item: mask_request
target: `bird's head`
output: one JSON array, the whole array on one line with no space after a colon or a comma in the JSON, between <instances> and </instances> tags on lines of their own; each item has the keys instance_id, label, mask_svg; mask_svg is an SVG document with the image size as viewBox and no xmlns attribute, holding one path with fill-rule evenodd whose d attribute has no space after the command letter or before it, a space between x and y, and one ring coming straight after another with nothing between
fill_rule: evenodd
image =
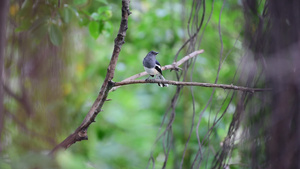
<instances>
[{"instance_id":1,"label":"bird's head","mask_svg":"<svg viewBox=\"0 0 300 169\"><path fill-rule=\"evenodd\" d=\"M156 55L158 54L158 52L152 51L149 53Z\"/></svg>"}]
</instances>

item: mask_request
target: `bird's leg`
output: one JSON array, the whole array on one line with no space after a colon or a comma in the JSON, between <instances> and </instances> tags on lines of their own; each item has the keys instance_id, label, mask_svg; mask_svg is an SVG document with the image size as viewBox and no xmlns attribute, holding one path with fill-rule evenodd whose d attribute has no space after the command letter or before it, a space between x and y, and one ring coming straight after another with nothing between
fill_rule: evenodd
<instances>
[{"instance_id":1,"label":"bird's leg","mask_svg":"<svg viewBox=\"0 0 300 169\"><path fill-rule=\"evenodd\" d=\"M159 76L160 77L158 74L156 74L155 79L155 80L158 79L160 80ZM159 87L164 87L162 83L157 83Z\"/></svg>"},{"instance_id":2,"label":"bird's leg","mask_svg":"<svg viewBox=\"0 0 300 169\"><path fill-rule=\"evenodd\" d=\"M144 80L147 81L148 81L150 77L149 75L149 77Z\"/></svg>"},{"instance_id":3,"label":"bird's leg","mask_svg":"<svg viewBox=\"0 0 300 169\"><path fill-rule=\"evenodd\" d=\"M149 77L145 79L145 81L149 81L151 76L152 78L153 76L154 75L149 75Z\"/></svg>"}]
</instances>

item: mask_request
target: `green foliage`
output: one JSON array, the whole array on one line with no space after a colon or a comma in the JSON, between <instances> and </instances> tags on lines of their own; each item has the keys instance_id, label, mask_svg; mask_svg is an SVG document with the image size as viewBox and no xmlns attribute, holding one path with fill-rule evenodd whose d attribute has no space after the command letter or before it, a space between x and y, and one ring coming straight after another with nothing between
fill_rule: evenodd
<instances>
[{"instance_id":1,"label":"green foliage","mask_svg":"<svg viewBox=\"0 0 300 169\"><path fill-rule=\"evenodd\" d=\"M21 9L15 14L18 18L19 23L15 31L18 32L28 31L30 29L35 35L39 40L45 35L46 31L52 44L58 46L61 44L63 37L61 30L64 27L68 27L72 20L74 15L81 26L88 26L90 34L93 38L97 39L104 29L105 29L107 33L113 33L110 31L111 27L110 19L112 16L112 12L106 1L95 1L98 2L97 6L100 6L96 9L92 8L80 8L81 5L87 5L88 2L85 0L77 0L72 3L68 4L60 4L61 8L58 8L56 1L52 0L49 4L45 3L40 5L40 8L45 10L38 13L33 14L30 10L33 5L31 1L25 1L23 4ZM12 7L17 8L19 7L15 4L13 4ZM34 19L28 19L31 17L34 15ZM44 8L49 6L50 4L50 8Z\"/></svg>"},{"instance_id":2,"label":"green foliage","mask_svg":"<svg viewBox=\"0 0 300 169\"><path fill-rule=\"evenodd\" d=\"M89 31L91 35L94 39L97 39L102 32L104 28L109 29L110 29L110 24L111 23L107 22L112 16L112 12L108 6L103 6L105 7L99 7L97 11L98 12L94 12L89 16L94 20L89 23ZM105 28L105 25L109 25L107 26Z\"/></svg>"},{"instance_id":3,"label":"green foliage","mask_svg":"<svg viewBox=\"0 0 300 169\"><path fill-rule=\"evenodd\" d=\"M103 26L100 26L100 23L95 21L93 21L89 23L89 31L92 37L96 39L97 39L99 35L102 31L103 30Z\"/></svg>"}]
</instances>

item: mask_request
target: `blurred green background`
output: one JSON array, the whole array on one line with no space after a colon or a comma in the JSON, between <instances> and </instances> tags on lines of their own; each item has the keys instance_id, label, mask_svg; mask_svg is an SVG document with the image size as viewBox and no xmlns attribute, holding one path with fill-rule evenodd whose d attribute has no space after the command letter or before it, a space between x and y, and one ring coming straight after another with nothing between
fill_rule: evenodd
<instances>
[{"instance_id":1,"label":"blurred green background","mask_svg":"<svg viewBox=\"0 0 300 169\"><path fill-rule=\"evenodd\" d=\"M26 0L10 0L9 4L7 28L7 45L5 59L4 82L6 86L4 131L2 135L3 142L0 163L0 168L6 169L13 168L121 168L146 168L151 152L156 162L154 168L162 168L164 159L162 140L155 144L162 120L176 91L176 85L161 89L155 84L137 84L124 86L109 94L108 98L113 100L105 103L104 107L88 130L88 141L77 142L65 151L61 151L52 159L47 155L54 146L63 140L79 126L96 98L105 76L113 49L121 18L121 0L59 0L34 1ZM192 8L193 1L167 0L131 0L127 34L117 64L114 81L119 81L143 71L142 60L150 50L159 51L157 58L162 65L171 64L178 50L188 38L188 21ZM206 51L196 58L194 69L187 69L187 81L214 83L216 78L221 54L224 61L221 68L218 84L231 84L242 53L242 45L238 38L242 36L243 16L240 1L228 0L223 5L223 1L206 1L204 24L198 36L203 35L199 48ZM178 168L193 120L197 123L201 112L207 103L213 90L212 88L194 87L184 87L177 101L175 120L172 127L173 133L172 148L166 168ZM231 103L226 97L230 90L216 89L210 105L205 111L200 123L199 134L201 141L205 137L215 117L219 117L228 105L227 112L214 129L209 139L202 148L209 151L199 168L209 168L214 156L220 147L225 137L235 109L235 97ZM198 150L198 144L194 126L194 130L191 137L184 160L183 168L190 168ZM177 80L175 71L163 71L165 78L171 80ZM177 61L189 53L186 47L178 55ZM195 97L195 119L193 119L193 108L192 97ZM232 162L239 162L239 155L235 154ZM220 32L222 36L222 45L218 29L220 16Z\"/></svg>"}]
</instances>

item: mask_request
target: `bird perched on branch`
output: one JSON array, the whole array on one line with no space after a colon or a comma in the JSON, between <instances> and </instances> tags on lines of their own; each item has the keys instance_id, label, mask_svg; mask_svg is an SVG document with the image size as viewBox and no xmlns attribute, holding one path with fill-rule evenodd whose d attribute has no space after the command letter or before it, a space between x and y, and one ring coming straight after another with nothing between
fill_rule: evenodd
<instances>
[{"instance_id":1,"label":"bird perched on branch","mask_svg":"<svg viewBox=\"0 0 300 169\"><path fill-rule=\"evenodd\" d=\"M162 80L165 80L165 78L163 77L160 63L156 60L156 54L157 56L158 52L152 51L150 51L146 56L143 61L143 65L146 72L150 75L147 79L146 79L147 81L150 77L154 77L156 74L156 78L158 78ZM157 84L161 87L168 87L168 84L159 83Z\"/></svg>"}]
</instances>

